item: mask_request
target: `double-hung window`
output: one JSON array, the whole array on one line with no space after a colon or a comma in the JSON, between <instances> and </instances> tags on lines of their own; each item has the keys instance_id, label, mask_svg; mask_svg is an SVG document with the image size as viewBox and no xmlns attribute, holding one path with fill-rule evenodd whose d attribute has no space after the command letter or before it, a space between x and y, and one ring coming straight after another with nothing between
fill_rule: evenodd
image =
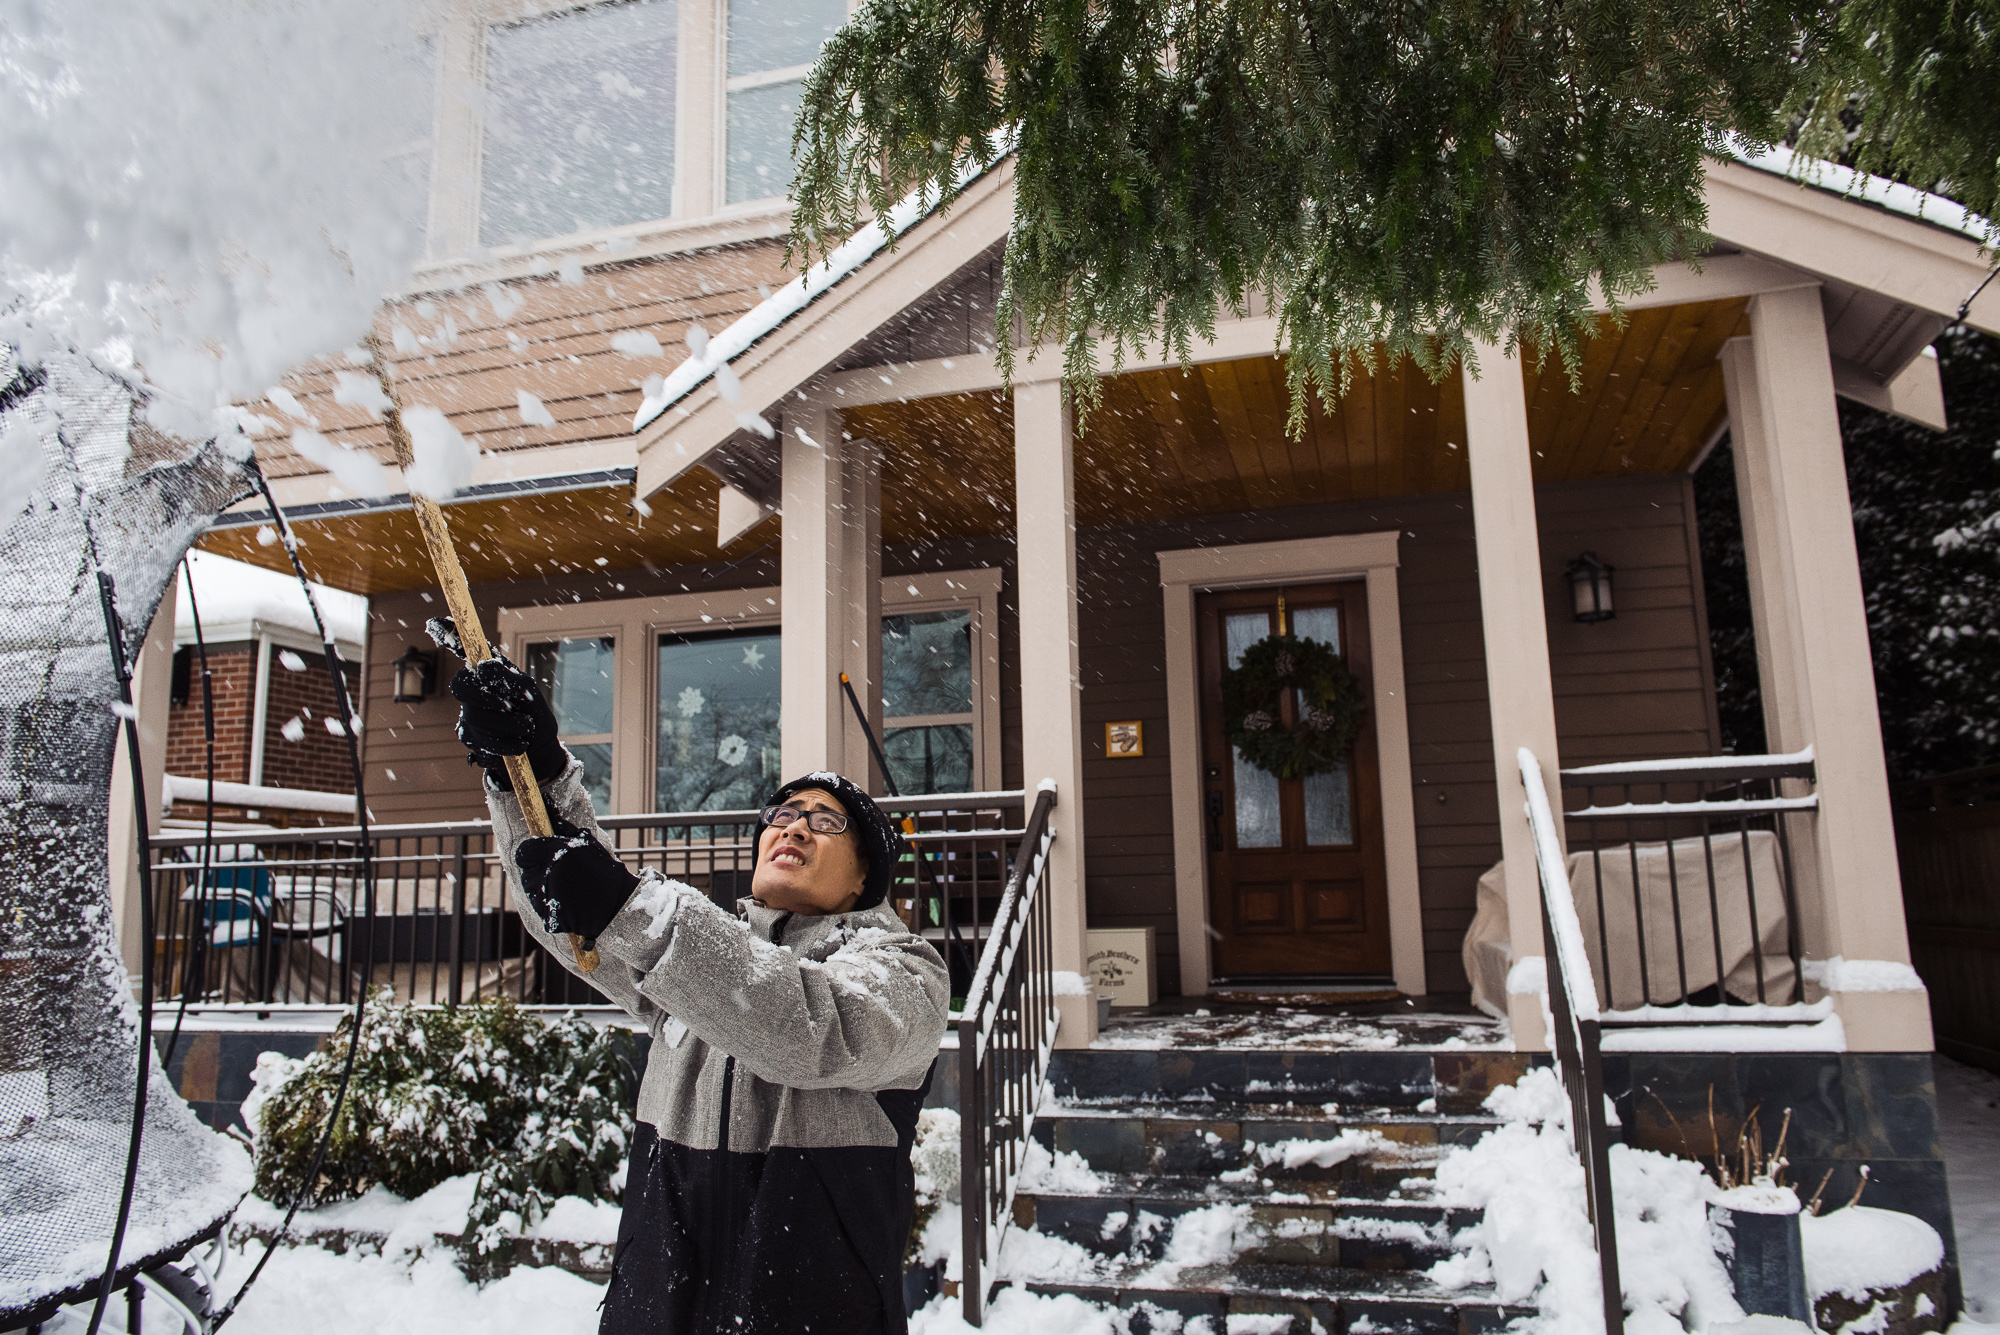
<instances>
[{"instance_id":1,"label":"double-hung window","mask_svg":"<svg viewBox=\"0 0 2000 1335\"><path fill-rule=\"evenodd\" d=\"M732 204L787 196L792 182L791 138L803 81L824 42L846 21L846 0L727 0L725 203Z\"/></svg>"},{"instance_id":2,"label":"double-hung window","mask_svg":"<svg viewBox=\"0 0 2000 1335\"><path fill-rule=\"evenodd\" d=\"M526 650L527 670L539 686L556 716L560 738L582 766L582 782L600 812L610 812L616 747L615 723L616 641L612 635L594 635L530 641Z\"/></svg>"},{"instance_id":3,"label":"double-hung window","mask_svg":"<svg viewBox=\"0 0 2000 1335\"><path fill-rule=\"evenodd\" d=\"M479 240L486 246L517 244L624 224L667 218L674 212L678 0L622 0L489 28L487 36L484 134L481 173Z\"/></svg>"}]
</instances>

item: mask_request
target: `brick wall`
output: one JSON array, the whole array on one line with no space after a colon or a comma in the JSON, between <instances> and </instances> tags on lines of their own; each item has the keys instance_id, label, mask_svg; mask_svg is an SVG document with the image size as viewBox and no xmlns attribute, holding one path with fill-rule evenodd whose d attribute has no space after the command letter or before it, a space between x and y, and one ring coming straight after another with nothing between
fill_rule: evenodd
<instances>
[{"instance_id":1,"label":"brick wall","mask_svg":"<svg viewBox=\"0 0 2000 1335\"><path fill-rule=\"evenodd\" d=\"M337 792L352 792L351 768L345 739L328 731L323 720L339 716L328 673L319 654L296 653L303 667L295 672L282 665L281 650L273 649L261 783L270 786ZM255 703L256 646L251 642L237 642L208 648L216 731L216 779L223 782L250 783L251 740ZM188 701L170 708L165 770L174 775L200 779L206 772L199 659L190 673ZM282 729L296 717L304 726L298 742L286 740ZM358 669L349 666L350 691L358 688Z\"/></svg>"},{"instance_id":2,"label":"brick wall","mask_svg":"<svg viewBox=\"0 0 2000 1335\"><path fill-rule=\"evenodd\" d=\"M207 651L216 729L216 780L243 783L249 779L256 650L253 642L246 641L210 646ZM206 751L204 735L201 678L197 656L190 672L188 702L170 707L165 768L171 774L199 779L205 775Z\"/></svg>"},{"instance_id":3,"label":"brick wall","mask_svg":"<svg viewBox=\"0 0 2000 1335\"><path fill-rule=\"evenodd\" d=\"M262 783L270 786L353 793L352 767L345 735L329 732L325 722L339 719L339 708L331 680L320 655L297 655L303 666L299 671L286 668L275 650L271 661ZM295 719L304 725L298 741L287 740L282 730ZM350 665L346 674L350 693L358 700L358 671Z\"/></svg>"}]
</instances>

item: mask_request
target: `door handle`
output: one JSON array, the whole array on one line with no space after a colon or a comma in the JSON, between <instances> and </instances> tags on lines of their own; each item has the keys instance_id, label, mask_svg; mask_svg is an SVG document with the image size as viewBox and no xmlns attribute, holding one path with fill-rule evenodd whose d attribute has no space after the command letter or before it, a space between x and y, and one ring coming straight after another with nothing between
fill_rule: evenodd
<instances>
[{"instance_id":1,"label":"door handle","mask_svg":"<svg viewBox=\"0 0 2000 1335\"><path fill-rule=\"evenodd\" d=\"M1217 789L1206 794L1206 811L1209 818L1209 831L1208 844L1210 852L1221 852L1225 848L1221 826L1224 804L1224 794Z\"/></svg>"}]
</instances>

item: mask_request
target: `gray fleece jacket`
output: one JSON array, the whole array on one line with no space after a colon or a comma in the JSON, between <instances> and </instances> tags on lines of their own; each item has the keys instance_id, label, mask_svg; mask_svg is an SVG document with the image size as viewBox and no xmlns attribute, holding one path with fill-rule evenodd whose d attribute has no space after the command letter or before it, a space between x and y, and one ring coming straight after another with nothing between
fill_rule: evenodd
<instances>
[{"instance_id":1,"label":"gray fleece jacket","mask_svg":"<svg viewBox=\"0 0 2000 1335\"><path fill-rule=\"evenodd\" d=\"M875 1093L921 1087L939 1050L949 1006L948 973L935 948L908 931L888 906L819 918L779 913L745 899L741 918L718 908L701 892L646 868L634 895L596 943L601 966L581 974L567 939L550 933L522 895L512 855L528 835L514 794L488 788L496 845L523 924L552 955L649 1028L654 1040L636 1111L663 1139L692 1148L754 1153L777 1147L897 1146L899 1135ZM594 817L577 762L542 790L549 810L612 846ZM725 1078L732 1078L727 1145L717 1145Z\"/></svg>"}]
</instances>

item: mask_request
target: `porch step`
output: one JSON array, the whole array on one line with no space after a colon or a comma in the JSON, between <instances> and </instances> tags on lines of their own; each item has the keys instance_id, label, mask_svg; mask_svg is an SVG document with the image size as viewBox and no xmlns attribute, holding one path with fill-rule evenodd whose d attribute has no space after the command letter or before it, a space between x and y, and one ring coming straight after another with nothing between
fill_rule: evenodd
<instances>
[{"instance_id":1,"label":"porch step","mask_svg":"<svg viewBox=\"0 0 2000 1335\"><path fill-rule=\"evenodd\" d=\"M1452 1237L1478 1220L1475 1212L1442 1204L1429 1180L1448 1147L1472 1143L1500 1124L1482 1106L1494 1087L1512 1084L1534 1064L1529 1057L1453 1038L1452 1026L1399 1016L1401 1034L1444 1035L1427 1046L1383 1044L1384 1025L1371 1017L1348 1027L1336 1015L1178 1016L1152 1029L1167 1041L1143 1047L1144 1027L1112 1025L1106 1046L1052 1054L1049 1095L1031 1130L1039 1148L1018 1189L997 1278L1046 1294L1066 1293L1130 1311L1133 1335L1203 1317L1221 1335L1232 1317L1291 1315L1290 1334L1485 1335L1528 1313L1495 1305L1490 1287L1443 1289L1424 1272L1452 1254Z\"/></svg>"},{"instance_id":2,"label":"porch step","mask_svg":"<svg viewBox=\"0 0 2000 1335\"><path fill-rule=\"evenodd\" d=\"M1230 1328L1230 1316L1291 1316L1287 1335L1362 1333L1370 1335L1493 1335L1533 1310L1496 1304L1489 1285L1447 1291L1420 1277L1398 1274L1362 1276L1330 1292L1320 1272L1306 1268L1255 1263L1181 1270L1168 1285L1160 1282L1158 1267L1134 1267L1090 1281L1036 1281L1024 1286L1043 1295L1067 1294L1132 1313L1128 1328L1136 1335L1181 1328L1194 1319L1206 1316L1217 1335ZM1254 1330L1275 1329L1256 1322Z\"/></svg>"},{"instance_id":3,"label":"porch step","mask_svg":"<svg viewBox=\"0 0 2000 1335\"><path fill-rule=\"evenodd\" d=\"M1443 1146L1472 1143L1499 1123L1489 1119L1420 1117L1370 1109L1351 1117L1310 1116L1313 1110L1290 1107L1220 1105L1201 1110L1141 1105L1129 1108L1063 1108L1037 1116L1033 1136L1053 1154L1077 1153L1093 1171L1127 1174L1241 1174L1246 1181L1348 1180L1427 1175Z\"/></svg>"},{"instance_id":4,"label":"porch step","mask_svg":"<svg viewBox=\"0 0 2000 1335\"><path fill-rule=\"evenodd\" d=\"M1235 1187L1200 1179L1148 1179L1134 1183L1131 1190L1089 1195L1042 1193L1016 1197L1015 1226L1063 1239L1103 1256L1149 1262L1164 1259L1174 1223L1191 1212L1219 1205L1244 1207L1254 1241L1237 1256L1239 1263L1285 1264L1321 1270L1404 1271L1423 1269L1449 1256L1451 1235L1476 1221L1476 1214L1419 1199L1388 1199L1344 1196L1322 1190L1273 1192L1253 1187Z\"/></svg>"}]
</instances>

